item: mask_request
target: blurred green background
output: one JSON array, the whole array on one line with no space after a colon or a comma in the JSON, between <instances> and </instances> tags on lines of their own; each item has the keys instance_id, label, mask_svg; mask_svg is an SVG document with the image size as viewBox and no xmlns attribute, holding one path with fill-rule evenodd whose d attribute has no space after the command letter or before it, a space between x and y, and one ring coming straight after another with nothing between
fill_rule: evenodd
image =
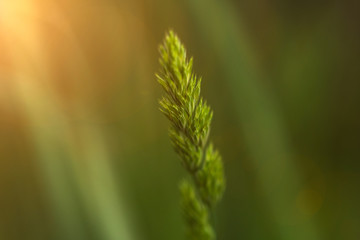
<instances>
[{"instance_id":1,"label":"blurred green background","mask_svg":"<svg viewBox=\"0 0 360 240\"><path fill-rule=\"evenodd\" d=\"M184 240L184 230L179 203L178 181L185 175L167 137L168 122L158 110L158 99L163 95L154 75L158 68L158 46L169 28L177 32L194 59L195 72L203 77L202 93L214 110L211 136L224 158L227 181L226 193L216 212L218 240L360 240L360 27L359 2L354 0L334 1L207 0L0 0L0 240L144 240Z\"/></svg>"}]
</instances>

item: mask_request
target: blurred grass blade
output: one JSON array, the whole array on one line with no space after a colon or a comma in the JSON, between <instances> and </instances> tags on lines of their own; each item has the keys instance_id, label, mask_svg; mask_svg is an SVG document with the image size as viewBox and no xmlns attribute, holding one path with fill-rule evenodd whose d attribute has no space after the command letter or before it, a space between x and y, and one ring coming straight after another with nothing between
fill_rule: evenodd
<instances>
[{"instance_id":1,"label":"blurred grass blade","mask_svg":"<svg viewBox=\"0 0 360 240\"><path fill-rule=\"evenodd\" d=\"M292 160L291 146L289 144L286 130L282 121L281 112L275 99L261 82L262 78L253 49L241 24L229 2L212 0L208 1L199 0L197 1L187 1L189 8L197 22L199 30L203 35L204 39L208 39L220 58L225 75L224 79L228 80L228 89L236 101L234 106L240 120L246 142L255 165L270 208L276 223L281 239L303 239L314 240L318 239L316 231L311 221L301 222L294 213L296 196L301 186L301 178ZM288 226L289 222L295 223L292 228Z\"/></svg>"}]
</instances>

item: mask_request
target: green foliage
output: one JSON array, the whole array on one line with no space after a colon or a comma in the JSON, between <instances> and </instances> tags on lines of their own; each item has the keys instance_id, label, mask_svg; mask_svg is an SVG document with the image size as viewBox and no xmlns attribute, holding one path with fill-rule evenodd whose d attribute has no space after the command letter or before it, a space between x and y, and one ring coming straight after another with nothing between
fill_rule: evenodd
<instances>
[{"instance_id":1,"label":"green foliage","mask_svg":"<svg viewBox=\"0 0 360 240\"><path fill-rule=\"evenodd\" d=\"M223 167L222 160L220 155L218 151L214 150L211 143L206 152L205 162L203 168L199 170L197 174L194 177L196 184L197 184L202 201L209 206L213 206L217 202L219 201L222 196L224 188L225 182L224 184Z\"/></svg>"},{"instance_id":2,"label":"green foliage","mask_svg":"<svg viewBox=\"0 0 360 240\"><path fill-rule=\"evenodd\" d=\"M188 60L186 56L186 51L179 39L171 30L166 36L163 45L160 46L160 59L161 69L159 74L157 74L158 81L164 89L165 94L160 102L160 109L171 122L169 133L171 141L175 150L179 156L182 164L189 173L193 180L194 184L186 180L181 186L183 211L187 226L189 239L198 240L210 240L215 239L215 234L209 222L209 210L221 199L225 185L223 166L220 154L208 143L208 139L213 112L200 95L201 79L196 76L192 71L193 59Z\"/></svg>"},{"instance_id":3,"label":"green foliage","mask_svg":"<svg viewBox=\"0 0 360 240\"><path fill-rule=\"evenodd\" d=\"M195 240L210 240L214 238L213 230L208 221L208 211L196 194L193 185L189 181L185 180L181 183L180 189L183 197L181 203L184 214L184 217L188 227L187 231L187 235L188 239Z\"/></svg>"}]
</instances>

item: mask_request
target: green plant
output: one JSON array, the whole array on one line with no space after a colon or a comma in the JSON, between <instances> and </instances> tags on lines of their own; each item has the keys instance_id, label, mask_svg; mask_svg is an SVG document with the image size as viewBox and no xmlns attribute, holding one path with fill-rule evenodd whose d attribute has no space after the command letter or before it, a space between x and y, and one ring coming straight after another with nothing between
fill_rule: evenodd
<instances>
[{"instance_id":1,"label":"green plant","mask_svg":"<svg viewBox=\"0 0 360 240\"><path fill-rule=\"evenodd\" d=\"M186 54L186 50L174 32L170 31L166 36L164 41L160 48L160 59L161 69L157 77L158 81L166 92L160 102L160 109L171 122L169 133L174 149L180 157L182 164L190 176L182 181L180 188L182 195L182 206L187 228L187 233L188 239L197 240L211 240L215 239L215 233L210 223L210 211L213 211L214 205L221 199L225 187L225 183L222 159L218 152L208 140L210 129L210 125L213 114L210 108L200 95L201 81L192 71L193 59L187 59Z\"/></svg>"}]
</instances>

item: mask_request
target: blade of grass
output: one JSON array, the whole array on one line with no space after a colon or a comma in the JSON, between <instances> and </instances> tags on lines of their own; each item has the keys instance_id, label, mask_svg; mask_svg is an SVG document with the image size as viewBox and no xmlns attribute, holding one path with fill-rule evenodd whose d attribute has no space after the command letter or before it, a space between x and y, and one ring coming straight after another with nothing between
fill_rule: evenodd
<instances>
[{"instance_id":1,"label":"blade of grass","mask_svg":"<svg viewBox=\"0 0 360 240\"><path fill-rule=\"evenodd\" d=\"M261 82L264 77L260 75L253 48L245 32L230 3L226 1L200 1L187 1L188 6L204 39L208 39L210 44L220 57L230 93L235 101L235 109L241 122L243 133L255 166L258 172L258 176L276 224L281 239L309 239L314 240L318 239L315 227L311 221L303 222L299 221L294 214L296 197L301 185L301 177L292 160L292 154L286 130L281 116L281 112L275 98L271 93ZM294 227L288 227L289 221L295 222Z\"/></svg>"}]
</instances>

